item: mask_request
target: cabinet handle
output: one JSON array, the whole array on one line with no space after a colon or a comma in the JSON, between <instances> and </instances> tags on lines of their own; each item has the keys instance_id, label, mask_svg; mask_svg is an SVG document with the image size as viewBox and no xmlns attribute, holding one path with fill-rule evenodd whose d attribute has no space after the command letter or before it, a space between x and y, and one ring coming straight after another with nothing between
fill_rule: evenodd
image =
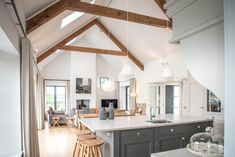
<instances>
[{"instance_id":1,"label":"cabinet handle","mask_svg":"<svg viewBox=\"0 0 235 157\"><path fill-rule=\"evenodd\" d=\"M170 132L174 132L174 129L170 129Z\"/></svg>"},{"instance_id":2,"label":"cabinet handle","mask_svg":"<svg viewBox=\"0 0 235 157\"><path fill-rule=\"evenodd\" d=\"M181 137L180 142L180 148L182 148L182 144L185 139L185 137Z\"/></svg>"},{"instance_id":3,"label":"cabinet handle","mask_svg":"<svg viewBox=\"0 0 235 157\"><path fill-rule=\"evenodd\" d=\"M199 125L196 127L199 129L202 127Z\"/></svg>"},{"instance_id":4,"label":"cabinet handle","mask_svg":"<svg viewBox=\"0 0 235 157\"><path fill-rule=\"evenodd\" d=\"M141 134L141 132L137 132L137 136L140 136Z\"/></svg>"}]
</instances>

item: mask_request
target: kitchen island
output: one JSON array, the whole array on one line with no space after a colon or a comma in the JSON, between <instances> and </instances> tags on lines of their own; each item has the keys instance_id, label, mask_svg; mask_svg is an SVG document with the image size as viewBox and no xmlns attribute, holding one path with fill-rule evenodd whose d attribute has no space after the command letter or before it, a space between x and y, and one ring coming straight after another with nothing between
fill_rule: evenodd
<instances>
[{"instance_id":1,"label":"kitchen island","mask_svg":"<svg viewBox=\"0 0 235 157\"><path fill-rule=\"evenodd\" d=\"M113 120L100 120L96 118L79 119L79 121L93 132L106 143L102 149L104 157L134 157L138 156L143 157L150 157L150 154L153 153L171 150L180 148L184 148L188 142L190 137L194 134L199 132L203 132L207 126L212 126L213 122L212 119L188 116L168 115L158 115L154 120L166 120L166 123L158 123L147 122L149 120L148 116L133 116L117 117Z\"/></svg>"}]
</instances>

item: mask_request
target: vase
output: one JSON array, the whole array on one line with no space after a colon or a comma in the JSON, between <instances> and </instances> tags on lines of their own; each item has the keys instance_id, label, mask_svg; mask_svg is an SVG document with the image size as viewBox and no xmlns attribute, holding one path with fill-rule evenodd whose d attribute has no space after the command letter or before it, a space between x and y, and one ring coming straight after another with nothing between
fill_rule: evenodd
<instances>
[{"instance_id":1,"label":"vase","mask_svg":"<svg viewBox=\"0 0 235 157\"><path fill-rule=\"evenodd\" d=\"M106 112L104 107L101 107L100 111L99 112L99 119L102 120L106 120L107 118L107 112Z\"/></svg>"},{"instance_id":2,"label":"vase","mask_svg":"<svg viewBox=\"0 0 235 157\"><path fill-rule=\"evenodd\" d=\"M114 119L114 110L113 103L109 103L109 115L108 113L109 117L108 115L109 119Z\"/></svg>"}]
</instances>

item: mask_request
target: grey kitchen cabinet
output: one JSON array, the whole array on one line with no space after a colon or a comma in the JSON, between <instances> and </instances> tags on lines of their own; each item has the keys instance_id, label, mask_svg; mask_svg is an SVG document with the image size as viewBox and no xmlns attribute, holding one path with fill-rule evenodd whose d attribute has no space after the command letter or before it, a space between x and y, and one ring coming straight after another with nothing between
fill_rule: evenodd
<instances>
[{"instance_id":1,"label":"grey kitchen cabinet","mask_svg":"<svg viewBox=\"0 0 235 157\"><path fill-rule=\"evenodd\" d=\"M154 135L153 129L139 129L135 130L121 131L116 131L114 135L115 139L114 148L114 156L117 157L150 157L151 153L153 153L153 149Z\"/></svg>"},{"instance_id":2,"label":"grey kitchen cabinet","mask_svg":"<svg viewBox=\"0 0 235 157\"><path fill-rule=\"evenodd\" d=\"M156 142L155 140L156 145L154 151L155 152L159 152L171 150L177 149L185 147L185 138L183 133L181 134L168 135L162 136L156 136Z\"/></svg>"},{"instance_id":3,"label":"grey kitchen cabinet","mask_svg":"<svg viewBox=\"0 0 235 157\"><path fill-rule=\"evenodd\" d=\"M152 152L153 153L165 151L182 148L186 147L188 143L191 136L196 133L203 132L207 126L212 126L213 121L206 122L202 122L187 124L160 126L153 128L142 129L114 131L114 157L150 157Z\"/></svg>"},{"instance_id":4,"label":"grey kitchen cabinet","mask_svg":"<svg viewBox=\"0 0 235 157\"><path fill-rule=\"evenodd\" d=\"M154 152L160 152L165 151L182 148L186 147L190 140L190 137L194 134L205 131L206 127L211 126L212 126L212 122L202 122L198 123L186 124L179 125L175 125L163 127L155 128L154 135L155 133L155 141Z\"/></svg>"},{"instance_id":5,"label":"grey kitchen cabinet","mask_svg":"<svg viewBox=\"0 0 235 157\"><path fill-rule=\"evenodd\" d=\"M182 148L186 146L185 137L185 125L171 125L173 126L168 126L156 128L154 129L155 137L155 141L154 152L160 152L165 151Z\"/></svg>"}]
</instances>

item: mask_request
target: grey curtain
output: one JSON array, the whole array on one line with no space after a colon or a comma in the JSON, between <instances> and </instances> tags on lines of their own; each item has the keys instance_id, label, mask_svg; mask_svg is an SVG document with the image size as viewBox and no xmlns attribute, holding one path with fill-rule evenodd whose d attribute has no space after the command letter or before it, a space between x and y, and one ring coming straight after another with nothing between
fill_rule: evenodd
<instances>
[{"instance_id":1,"label":"grey curtain","mask_svg":"<svg viewBox=\"0 0 235 157\"><path fill-rule=\"evenodd\" d=\"M37 127L37 123L35 105L35 95L34 74L33 52L30 41L26 38L22 38L21 40L22 50L21 71L21 82L22 88L21 86L22 92L22 122L23 143L23 152L24 152L23 156L26 157L40 157L39 150L38 136Z\"/></svg>"}]
</instances>

